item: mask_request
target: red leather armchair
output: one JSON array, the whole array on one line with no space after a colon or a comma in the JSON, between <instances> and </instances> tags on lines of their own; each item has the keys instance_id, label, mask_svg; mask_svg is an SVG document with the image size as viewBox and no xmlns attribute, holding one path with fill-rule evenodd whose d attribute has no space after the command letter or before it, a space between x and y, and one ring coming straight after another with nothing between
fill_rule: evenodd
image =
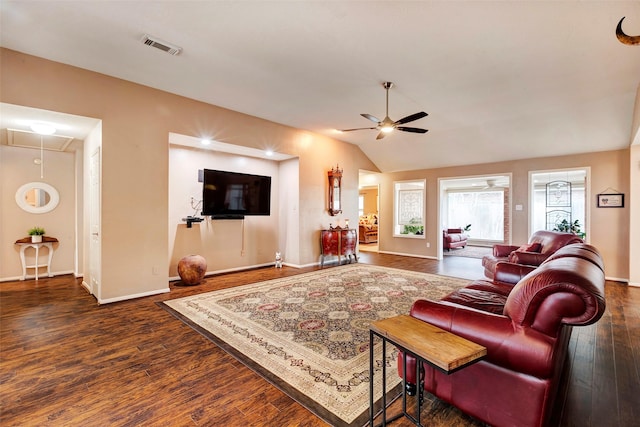
<instances>
[{"instance_id":1,"label":"red leather armchair","mask_svg":"<svg viewBox=\"0 0 640 427\"><path fill-rule=\"evenodd\" d=\"M463 248L466 246L468 238L467 234L465 234L463 228L451 228L443 230L443 249L448 250L455 248Z\"/></svg>"},{"instance_id":2,"label":"red leather armchair","mask_svg":"<svg viewBox=\"0 0 640 427\"><path fill-rule=\"evenodd\" d=\"M525 265L538 266L551 255L564 246L575 243L583 243L583 240L574 234L543 230L539 230L532 234L528 244L520 246L506 245L494 245L492 255L487 255L482 258L482 263L485 272L485 276L491 279L494 277L497 263L506 261Z\"/></svg>"},{"instance_id":3,"label":"red leather armchair","mask_svg":"<svg viewBox=\"0 0 640 427\"><path fill-rule=\"evenodd\" d=\"M605 281L600 254L593 253L584 257L569 253L549 260L527 274L514 285L503 282L478 280L438 301L416 300L410 312L412 316L485 346L487 350L486 359L449 375L426 365L423 386L425 390L450 403L472 416L493 426L541 427L546 424L553 406L565 359L572 327L594 323L603 315L605 309L604 286ZM415 359L407 356L407 382L415 384ZM398 371L402 375L402 357L398 362ZM591 249L575 250L583 254ZM498 266L498 276L504 267Z\"/></svg>"}]
</instances>

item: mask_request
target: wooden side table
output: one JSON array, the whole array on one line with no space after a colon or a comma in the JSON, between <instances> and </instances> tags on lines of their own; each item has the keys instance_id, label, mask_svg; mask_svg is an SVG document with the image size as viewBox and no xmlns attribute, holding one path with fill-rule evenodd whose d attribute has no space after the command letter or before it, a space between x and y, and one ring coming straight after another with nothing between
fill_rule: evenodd
<instances>
[{"instance_id":1,"label":"wooden side table","mask_svg":"<svg viewBox=\"0 0 640 427\"><path fill-rule=\"evenodd\" d=\"M420 419L421 405L420 392L420 383L416 384L418 390L417 397L416 418L407 412L406 401L406 374L403 378L402 384L403 392L403 412L387 421L386 414L386 364L384 360L386 356L386 346L387 342L403 350L403 372L406 372L406 355L411 353L416 359L416 378L419 383L423 362L428 364L448 374L452 373L478 361L486 355L486 348L466 339L408 315L402 315L371 323L370 328L370 423L373 427L376 416L374 409L374 339L375 335L382 339L382 426L404 416L408 418L417 426L422 426Z\"/></svg>"},{"instance_id":2,"label":"wooden side table","mask_svg":"<svg viewBox=\"0 0 640 427\"><path fill-rule=\"evenodd\" d=\"M38 243L33 243L29 237L18 240L14 243L20 246L20 258L22 266L22 276L20 280L26 280L26 270L33 268L35 271L35 280L39 280L39 268L46 267L46 273L49 278L53 276L50 271L51 263L54 249L53 244L58 242L58 239L51 237L43 236L43 241ZM26 265L25 250L30 247L35 249L35 263L32 265ZM41 264L39 261L40 257L40 248L45 247L48 249L48 255L46 259L46 263Z\"/></svg>"}]
</instances>

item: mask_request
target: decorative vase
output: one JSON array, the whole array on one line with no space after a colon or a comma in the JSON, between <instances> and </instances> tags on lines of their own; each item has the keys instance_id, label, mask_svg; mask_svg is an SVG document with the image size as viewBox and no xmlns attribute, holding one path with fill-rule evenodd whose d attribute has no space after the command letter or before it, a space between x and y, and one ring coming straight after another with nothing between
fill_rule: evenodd
<instances>
[{"instance_id":1,"label":"decorative vase","mask_svg":"<svg viewBox=\"0 0 640 427\"><path fill-rule=\"evenodd\" d=\"M32 235L31 238L32 243L41 243L43 239L43 236L41 235Z\"/></svg>"},{"instance_id":2,"label":"decorative vase","mask_svg":"<svg viewBox=\"0 0 640 427\"><path fill-rule=\"evenodd\" d=\"M189 255L184 257L179 261L177 269L180 277L185 285L198 285L204 277L207 269L207 264L205 258L199 255Z\"/></svg>"}]
</instances>

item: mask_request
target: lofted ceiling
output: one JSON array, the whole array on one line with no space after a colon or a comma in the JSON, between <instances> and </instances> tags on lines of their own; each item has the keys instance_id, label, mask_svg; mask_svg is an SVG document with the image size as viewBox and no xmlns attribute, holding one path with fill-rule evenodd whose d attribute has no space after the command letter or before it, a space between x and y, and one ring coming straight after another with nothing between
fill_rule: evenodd
<instances>
[{"instance_id":1,"label":"lofted ceiling","mask_svg":"<svg viewBox=\"0 0 640 427\"><path fill-rule=\"evenodd\" d=\"M116 1L72 1L32 2L4 0L0 3L0 46L106 74L301 129L320 133L357 145L384 172L619 149L630 146L634 104L640 81L640 46L622 45L615 37L616 24L625 15L623 28L628 35L640 35L640 2L636 1ZM335 130L376 125L359 115L365 112L381 119L385 116L384 80L396 84L389 92L389 115L393 121L422 110L430 115L406 125L430 129L426 134L395 132L378 141L376 129L339 133ZM145 33L183 49L174 56L140 42Z\"/></svg>"}]
</instances>

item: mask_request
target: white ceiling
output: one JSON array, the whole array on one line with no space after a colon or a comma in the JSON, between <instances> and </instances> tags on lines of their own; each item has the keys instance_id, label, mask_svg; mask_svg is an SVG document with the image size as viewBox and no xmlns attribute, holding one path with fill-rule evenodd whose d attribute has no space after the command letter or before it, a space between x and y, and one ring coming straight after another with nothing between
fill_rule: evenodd
<instances>
[{"instance_id":1,"label":"white ceiling","mask_svg":"<svg viewBox=\"0 0 640 427\"><path fill-rule=\"evenodd\" d=\"M623 28L627 34L640 35L640 1L267 1L70 1L32 2L3 0L0 4L0 44L4 47L117 77L299 128L324 134L358 145L383 172L618 149L630 145L633 107L640 79L640 46L625 46L615 38L615 26L626 15ZM429 116L406 125L430 129L425 135L397 132L377 142L375 129L338 134L335 129L367 127L373 124L359 115L364 112L383 119L385 112L384 80L396 83L390 93L389 114L393 120L424 110ZM146 33L183 48L181 55L172 56L138 41Z\"/></svg>"}]
</instances>

